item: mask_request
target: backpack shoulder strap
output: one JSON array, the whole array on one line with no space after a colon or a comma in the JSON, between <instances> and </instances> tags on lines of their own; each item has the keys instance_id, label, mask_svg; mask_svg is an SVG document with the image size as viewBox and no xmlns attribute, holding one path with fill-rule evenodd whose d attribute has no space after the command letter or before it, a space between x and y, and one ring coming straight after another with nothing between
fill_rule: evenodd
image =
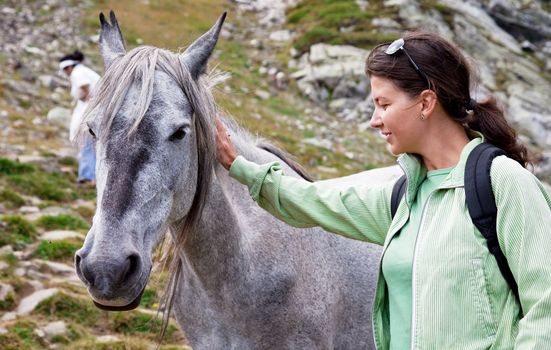
<instances>
[{"instance_id":1,"label":"backpack shoulder strap","mask_svg":"<svg viewBox=\"0 0 551 350\"><path fill-rule=\"evenodd\" d=\"M406 181L407 179L405 175L402 175L397 181L394 186L393 189L391 197L391 218L394 218L395 215L400 202L402 197L403 197L406 189Z\"/></svg>"},{"instance_id":2,"label":"backpack shoulder strap","mask_svg":"<svg viewBox=\"0 0 551 350\"><path fill-rule=\"evenodd\" d=\"M490 172L493 159L500 155L507 155L504 151L497 147L488 143L482 143L474 148L468 157L465 170L464 181L466 201L469 213L474 224L485 238L490 252L495 258L502 274L518 300L518 287L504 255L499 245L496 226L497 220L497 209L494 195L492 190Z\"/></svg>"}]
</instances>

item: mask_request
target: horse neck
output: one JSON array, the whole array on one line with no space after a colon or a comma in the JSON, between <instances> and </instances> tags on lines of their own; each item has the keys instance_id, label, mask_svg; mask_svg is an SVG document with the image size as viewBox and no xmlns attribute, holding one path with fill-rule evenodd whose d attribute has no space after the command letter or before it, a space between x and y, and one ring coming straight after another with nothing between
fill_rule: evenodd
<instances>
[{"instance_id":1,"label":"horse neck","mask_svg":"<svg viewBox=\"0 0 551 350\"><path fill-rule=\"evenodd\" d=\"M242 222L247 221L239 218L240 215L269 216L251 200L247 188L230 177L227 170L216 162L213 177L210 184L198 229L189 236L184 249L183 263L195 273L202 281L203 285L208 284L211 280L212 288L216 288L221 280L236 279L245 275L250 254L254 248L255 231L263 231L260 227L251 228L243 226ZM241 139L236 135L232 139L239 153L247 159L261 164L275 159L273 155L258 148L245 139ZM267 225L270 220L260 220Z\"/></svg>"}]
</instances>

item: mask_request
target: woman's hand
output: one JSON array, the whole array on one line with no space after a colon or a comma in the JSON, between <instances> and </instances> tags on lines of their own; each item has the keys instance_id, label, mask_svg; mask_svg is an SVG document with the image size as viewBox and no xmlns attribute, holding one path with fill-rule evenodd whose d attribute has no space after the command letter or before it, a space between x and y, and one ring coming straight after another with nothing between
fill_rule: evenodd
<instances>
[{"instance_id":1,"label":"woman's hand","mask_svg":"<svg viewBox=\"0 0 551 350\"><path fill-rule=\"evenodd\" d=\"M218 160L224 168L228 170L233 162L237 156L237 152L234 146L231 141L229 133L218 117L215 121L217 134L216 135L217 153Z\"/></svg>"}]
</instances>

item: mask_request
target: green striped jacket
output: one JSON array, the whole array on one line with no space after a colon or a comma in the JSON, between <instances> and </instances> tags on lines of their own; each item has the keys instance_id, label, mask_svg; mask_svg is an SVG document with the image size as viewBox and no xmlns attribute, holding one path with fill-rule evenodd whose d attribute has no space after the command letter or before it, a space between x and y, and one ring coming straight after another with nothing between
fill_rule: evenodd
<instances>
[{"instance_id":1,"label":"green striped jacket","mask_svg":"<svg viewBox=\"0 0 551 350\"><path fill-rule=\"evenodd\" d=\"M551 267L547 257L551 252L551 199L541 183L528 171L506 156L495 157L491 170L492 185L498 209L497 226L499 242L518 284L522 309L501 274L494 258L489 252L484 238L472 223L466 205L463 185L465 163L469 153L483 139L477 138L466 145L455 168L426 202L416 241L412 274L412 349L551 349ZM393 220L390 214L390 200L394 181L379 186L359 185L340 191L319 183L311 183L284 175L278 163L258 165L238 156L230 168L230 175L249 187L252 198L275 216L296 227L320 226L329 231L351 238L383 245L383 254L393 235L399 231L408 219L411 202L427 171L416 156L406 154L397 159L408 179L407 191ZM373 313L373 327L377 349L389 349L389 321L386 285L383 275L379 273Z\"/></svg>"}]
</instances>

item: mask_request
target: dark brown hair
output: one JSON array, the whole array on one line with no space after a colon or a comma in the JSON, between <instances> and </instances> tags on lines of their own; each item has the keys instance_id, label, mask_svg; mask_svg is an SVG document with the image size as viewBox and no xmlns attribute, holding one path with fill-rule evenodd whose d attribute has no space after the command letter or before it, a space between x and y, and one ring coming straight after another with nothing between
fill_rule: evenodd
<instances>
[{"instance_id":1,"label":"dark brown hair","mask_svg":"<svg viewBox=\"0 0 551 350\"><path fill-rule=\"evenodd\" d=\"M76 49L73 53L65 55L59 59L59 62L66 60L72 60L82 62L84 59L84 54L81 52L77 50Z\"/></svg>"},{"instance_id":2,"label":"dark brown hair","mask_svg":"<svg viewBox=\"0 0 551 350\"><path fill-rule=\"evenodd\" d=\"M391 80L397 87L413 97L417 96L424 90L429 88L435 92L442 107L452 119L469 129L481 132L487 141L502 149L508 153L509 157L517 161L525 167L531 163L526 147L518 142L516 131L512 127L506 119L503 110L498 105L494 97L490 97L483 101L477 102L470 97L470 90L474 75L467 60L457 47L445 39L433 33L421 32L409 32L403 38L405 42L404 47L417 65L426 75L429 81L422 79L409 61L402 49L391 55L384 52L390 43L381 44L375 47L368 56L366 63L366 73L370 76L377 76ZM470 109L474 113L467 113Z\"/></svg>"}]
</instances>

